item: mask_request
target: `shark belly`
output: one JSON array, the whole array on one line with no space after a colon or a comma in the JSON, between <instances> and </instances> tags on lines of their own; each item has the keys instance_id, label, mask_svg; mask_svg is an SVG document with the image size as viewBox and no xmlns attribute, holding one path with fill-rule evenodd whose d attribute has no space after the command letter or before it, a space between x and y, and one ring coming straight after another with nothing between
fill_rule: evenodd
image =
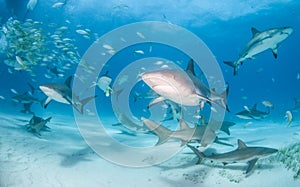
<instances>
[{"instance_id":1,"label":"shark belly","mask_svg":"<svg viewBox=\"0 0 300 187\"><path fill-rule=\"evenodd\" d=\"M56 101L61 103L70 104L70 102L68 102L68 100L61 95L63 94L61 94L57 91L53 89L51 89L45 86L40 86L40 88L45 94L46 95L50 98Z\"/></svg>"}]
</instances>

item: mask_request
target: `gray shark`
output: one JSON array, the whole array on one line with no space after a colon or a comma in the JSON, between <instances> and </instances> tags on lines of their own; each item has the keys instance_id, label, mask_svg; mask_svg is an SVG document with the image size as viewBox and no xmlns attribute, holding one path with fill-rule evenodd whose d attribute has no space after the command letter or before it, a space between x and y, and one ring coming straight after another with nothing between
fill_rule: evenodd
<instances>
[{"instance_id":1,"label":"gray shark","mask_svg":"<svg viewBox=\"0 0 300 187\"><path fill-rule=\"evenodd\" d=\"M247 59L253 59L255 55L256 55L268 49L271 49L275 58L277 58L278 54L278 51L279 43L286 39L291 33L292 33L293 29L289 27L283 27L279 28L275 28L271 29L261 32L255 28L251 28L253 36L251 40L247 43L238 60L234 62L232 62L224 61L224 63L234 68L234 75L236 75L237 71L241 64Z\"/></svg>"},{"instance_id":2,"label":"gray shark","mask_svg":"<svg viewBox=\"0 0 300 187\"><path fill-rule=\"evenodd\" d=\"M26 92L22 94L18 94L12 97L12 100L19 103L26 104L30 103L37 102L41 103L42 101L36 98L35 98L27 92Z\"/></svg>"},{"instance_id":3,"label":"gray shark","mask_svg":"<svg viewBox=\"0 0 300 187\"><path fill-rule=\"evenodd\" d=\"M228 89L221 94L217 94L214 89L210 90L195 76L194 67L194 63L192 59L191 59L187 67L186 71L178 69L166 70L161 70L150 72L145 73L141 76L143 81L153 90L161 96L152 101L149 105L150 106L159 102L163 101L167 99L179 104L187 106L196 106L200 105L202 108L205 102L213 103L219 106L228 110L228 108L225 103L225 100L227 95Z\"/></svg>"},{"instance_id":4,"label":"gray shark","mask_svg":"<svg viewBox=\"0 0 300 187\"><path fill-rule=\"evenodd\" d=\"M43 128L49 129L49 127L45 125L50 121L52 117L46 118L48 119L43 119L40 117L38 117L34 115L31 119L30 118L29 124L26 125L28 131L29 129L32 130L35 134L36 132L39 136L41 135L40 132Z\"/></svg>"},{"instance_id":5,"label":"gray shark","mask_svg":"<svg viewBox=\"0 0 300 187\"><path fill-rule=\"evenodd\" d=\"M236 113L236 116L242 119L253 119L258 120L266 118L269 115L270 111L269 107L267 112L265 112L257 110L257 104L256 104L250 109L248 109L248 108L240 112Z\"/></svg>"},{"instance_id":6,"label":"gray shark","mask_svg":"<svg viewBox=\"0 0 300 187\"><path fill-rule=\"evenodd\" d=\"M83 108L88 102L96 97L97 96L91 96L81 100L79 100L79 97L73 93L70 86L71 82L72 76L71 76L66 79L65 83L52 83L39 86L39 87L44 93L44 94L48 96L44 104L44 108L46 108L51 101L54 100L58 102L59 102L72 105L79 113L83 114Z\"/></svg>"},{"instance_id":7,"label":"gray shark","mask_svg":"<svg viewBox=\"0 0 300 187\"><path fill-rule=\"evenodd\" d=\"M208 141L202 140L203 136L204 138L204 134L206 131L206 137L216 137L215 130L211 129L209 126L205 125L196 125L192 128L188 126L188 125L184 120L180 119L179 121L180 129L175 131L172 131L165 127L161 125L160 125L153 121L149 119L142 117L141 119L146 127L151 131L158 136L159 139L156 145L158 145L162 144L166 142L171 138L173 138L181 140L182 144L180 145L184 146L187 142L194 141L201 142L201 146L206 147L209 143L210 145L210 140ZM215 143L220 143L226 145L226 143L220 142L218 139L214 139L219 141Z\"/></svg>"},{"instance_id":8,"label":"gray shark","mask_svg":"<svg viewBox=\"0 0 300 187\"><path fill-rule=\"evenodd\" d=\"M199 158L198 164L199 163L200 164L203 158L204 159L208 159L212 161L222 162L225 165L231 163L246 162L248 163L248 167L246 171L247 175L253 168L258 159L264 157L268 156L277 152L278 150L276 149L264 147L248 147L243 141L239 139L237 142L239 147L235 150L230 152L219 154L214 154L210 156L207 156L194 147L190 145L186 144Z\"/></svg>"}]
</instances>

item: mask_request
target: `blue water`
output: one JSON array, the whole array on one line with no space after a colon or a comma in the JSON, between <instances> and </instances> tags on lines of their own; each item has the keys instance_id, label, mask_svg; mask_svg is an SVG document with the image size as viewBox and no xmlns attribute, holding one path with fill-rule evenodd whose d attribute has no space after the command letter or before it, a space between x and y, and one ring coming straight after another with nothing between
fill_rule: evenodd
<instances>
[{"instance_id":1,"label":"blue water","mask_svg":"<svg viewBox=\"0 0 300 187\"><path fill-rule=\"evenodd\" d=\"M51 8L58 1L39 1L34 10L28 12L25 19L27 1L20 0L16 1L0 0L0 14L1 26L5 25L11 17L22 22L27 19L31 19L40 22L39 28L42 28L45 35L62 26L67 26L70 34L65 37L73 39L73 44L79 48L75 49L81 58L96 39L96 35L100 37L111 31L127 24L145 21L157 21L174 24L189 30L203 40L215 56L224 76L224 80L229 84L229 92L227 103L231 112L226 113L225 119L236 122L249 122L237 118L234 114L244 109L244 105L251 108L254 104L258 104L258 110L267 111L261 102L267 100L272 102L274 106L266 120L284 124L288 122L284 117L287 110L292 110L294 106L294 98L300 99L300 76L299 48L300 34L300 2L296 0L258 1L246 1L232 0L223 2L217 1L205 1L171 0L161 1L149 0L143 1L77 0L68 0L64 6L57 8ZM67 65L67 61L61 64L54 60L46 63L57 65L62 71L63 77L53 75L50 79L44 76L49 73L45 66L36 65L33 70L35 77L23 69L16 71L4 63L4 59L13 58L3 52L3 47L0 43L0 103L0 112L5 113L10 113L18 115L24 115L30 119L33 114L21 114L22 104L14 102L11 98L15 95L10 89L15 89L18 93L29 92L28 82L36 88L42 84L53 82L63 82L69 75L74 75L79 62L71 65L70 69L62 69ZM287 39L280 43L276 60L269 49L257 55L251 60L246 60L234 77L232 68L224 64L223 61L232 61L236 60L246 44L252 38L251 27L254 27L261 31L284 26L290 26L294 31ZM144 54L133 53L128 51L142 50L147 51L150 45L146 43L126 48L112 56L109 62L98 75L101 76L108 72L109 77L116 78L121 70L134 61L147 57L158 57L167 59L174 62L178 61L184 70L190 57L185 54L171 47L153 44L153 50ZM34 103L30 109L37 115L46 117L50 115L54 118L58 115L73 116L72 106L53 101L45 110L39 103ZM102 91L96 88L96 100L98 113L103 116L114 117L110 97L106 97ZM143 115L148 117L147 106L151 99L134 102L134 97L128 98L134 114L138 119ZM74 31L78 29L91 29L91 38L87 39ZM140 81L133 89L142 93L149 90ZM38 91L34 96L45 101L46 96L42 92ZM295 122L299 119L300 110L292 113ZM201 70L197 67L196 73L201 75ZM50 57L52 48L47 48ZM209 110L209 105L205 104L205 110ZM47 25L55 23L55 28ZM297 122L291 125L299 125Z\"/></svg>"}]
</instances>

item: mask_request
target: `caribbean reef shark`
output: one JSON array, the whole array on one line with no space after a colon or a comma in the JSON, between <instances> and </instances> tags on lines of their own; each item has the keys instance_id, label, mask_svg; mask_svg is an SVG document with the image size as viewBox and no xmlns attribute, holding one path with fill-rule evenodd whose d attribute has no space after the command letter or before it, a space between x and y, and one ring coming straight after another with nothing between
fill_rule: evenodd
<instances>
[{"instance_id":1,"label":"caribbean reef shark","mask_svg":"<svg viewBox=\"0 0 300 187\"><path fill-rule=\"evenodd\" d=\"M27 129L28 130L32 130L32 131L40 136L41 136L40 132L43 128L48 129L49 129L49 127L45 125L50 121L52 117L50 117L46 119L44 119L40 117L38 117L34 115L31 119L30 118L29 124L26 125Z\"/></svg>"},{"instance_id":2,"label":"caribbean reef shark","mask_svg":"<svg viewBox=\"0 0 300 187\"><path fill-rule=\"evenodd\" d=\"M188 64L186 71L178 69L166 70L161 70L150 72L144 73L141 77L144 82L153 90L161 96L152 101L149 105L149 107L152 105L165 100L168 99L176 103L181 104L187 106L198 106L199 104L202 109L204 102L214 103L219 106L228 110L228 108L225 102L228 91L228 88L221 94L216 93L213 88L210 90L201 80L196 77L194 70L194 61L191 59Z\"/></svg>"},{"instance_id":3,"label":"caribbean reef shark","mask_svg":"<svg viewBox=\"0 0 300 187\"><path fill-rule=\"evenodd\" d=\"M256 55L268 49L271 49L273 54L276 59L278 55L278 51L279 43L286 39L293 31L293 29L289 27L282 27L280 28L275 28L271 29L261 32L254 28L251 29L253 34L252 39L248 42L240 55L239 59L237 61L233 62L224 61L224 63L234 68L234 75L236 75L239 68L243 63L246 59L253 59L255 55Z\"/></svg>"},{"instance_id":4,"label":"caribbean reef shark","mask_svg":"<svg viewBox=\"0 0 300 187\"><path fill-rule=\"evenodd\" d=\"M258 159L264 157L268 156L277 152L278 150L276 149L264 147L248 147L243 141L239 139L237 142L238 142L238 148L235 150L230 152L219 154L214 154L210 156L207 156L194 147L192 146L187 144L187 145L199 158L198 164L199 163L200 164L203 159L207 159L213 161L221 162L225 165L231 163L246 162L248 163L248 167L246 171L247 175L253 168Z\"/></svg>"},{"instance_id":5,"label":"caribbean reef shark","mask_svg":"<svg viewBox=\"0 0 300 187\"><path fill-rule=\"evenodd\" d=\"M242 119L253 119L258 120L266 118L269 115L270 111L269 107L267 112L265 112L257 110L257 104L256 104L250 109L246 107L245 110L244 110L240 112L236 113L236 116Z\"/></svg>"},{"instance_id":6,"label":"caribbean reef shark","mask_svg":"<svg viewBox=\"0 0 300 187\"><path fill-rule=\"evenodd\" d=\"M201 146L205 147L210 143L208 139L208 141L202 140L205 132L207 133L205 137L216 137L215 130L211 129L210 126L206 125L196 125L192 128L188 126L188 125L184 120L180 119L179 121L180 129L175 131L172 131L165 127L149 119L142 117L141 119L146 127L151 131L158 136L159 139L156 145L158 145L162 144L166 142L171 138L173 138L181 140L182 144L180 145L184 146L187 142L194 141L201 142ZM214 143L218 143L231 146L231 145L221 142L216 138Z\"/></svg>"},{"instance_id":7,"label":"caribbean reef shark","mask_svg":"<svg viewBox=\"0 0 300 187\"><path fill-rule=\"evenodd\" d=\"M83 108L88 102L96 97L97 96L91 96L81 100L79 100L79 97L73 93L70 86L71 82L72 76L69 76L64 83L51 83L39 86L39 87L44 93L44 94L48 96L44 104L44 108L46 108L51 101L54 100L58 102L59 102L72 105L74 109L76 109L79 113L83 114Z\"/></svg>"}]
</instances>

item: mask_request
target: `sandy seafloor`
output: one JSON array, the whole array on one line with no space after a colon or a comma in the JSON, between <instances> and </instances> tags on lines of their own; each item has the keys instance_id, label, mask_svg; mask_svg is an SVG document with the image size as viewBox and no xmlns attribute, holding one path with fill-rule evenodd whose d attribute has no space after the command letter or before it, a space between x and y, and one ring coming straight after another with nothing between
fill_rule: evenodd
<instances>
[{"instance_id":1,"label":"sandy seafloor","mask_svg":"<svg viewBox=\"0 0 300 187\"><path fill-rule=\"evenodd\" d=\"M219 163L210 163L204 162L204 165L195 165L197 158L188 148L185 148L178 154L171 159L159 165L143 168L137 168L123 167L112 163L105 160L92 151L86 144L79 132L73 118L64 116L56 116L48 125L52 129L49 131L41 131L42 137L39 138L31 133L26 131L24 126L28 120L28 115L18 115L1 113L0 116L0 186L3 187L30 187L44 187L53 186L57 187L64 186L68 187L99 186L206 186L258 186L262 187L277 186L300 186L300 179L293 179L294 171L286 169L282 163L270 162L270 157L265 159L260 159L249 176L245 174L246 163L231 164L224 166ZM288 129L284 123L273 123L269 121L257 121L247 128L243 128L243 124L239 123L232 127L229 142L236 145L236 139L239 138L245 141L248 146L262 146L280 149L300 141L300 125L299 121L294 121ZM128 141L136 141L141 139L147 141L147 136L155 144L155 137L149 134L145 135L132 137L127 137L121 134ZM226 152L236 148L213 145L220 152Z\"/></svg>"}]
</instances>

